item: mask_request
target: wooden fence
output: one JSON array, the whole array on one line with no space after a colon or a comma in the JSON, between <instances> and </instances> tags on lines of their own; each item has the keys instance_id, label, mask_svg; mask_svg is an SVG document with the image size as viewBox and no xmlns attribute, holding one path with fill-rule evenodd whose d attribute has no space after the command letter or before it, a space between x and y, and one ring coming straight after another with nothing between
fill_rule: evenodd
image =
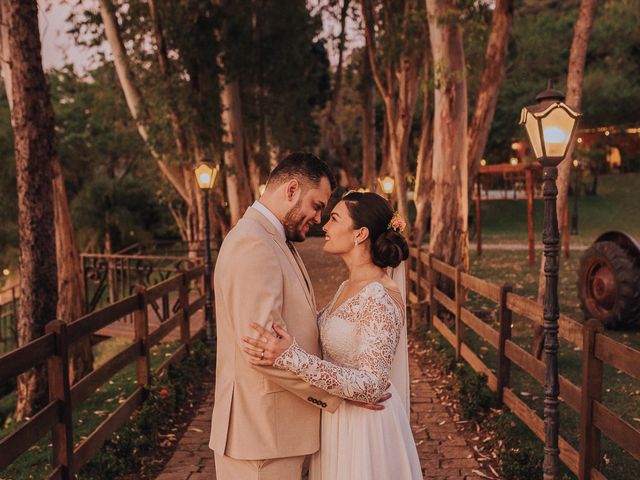
<instances>
[{"instance_id":1,"label":"wooden fence","mask_svg":"<svg viewBox=\"0 0 640 480\"><path fill-rule=\"evenodd\" d=\"M148 289L141 285L133 295L69 323L56 320L47 324L45 335L0 357L0 383L46 361L48 374L49 403L36 414L14 431L0 440L0 472L39 440L47 431L52 431L53 465L50 479L69 479L96 454L102 445L131 415L145 400L148 386L151 380L150 349L176 328L180 328L180 347L153 372L160 373L186 356L192 341L205 335L203 328L190 335L190 317L204 306L205 298L201 296L189 303L189 285L204 275L204 265L178 274ZM134 315L135 341L104 364L72 386L69 381L68 361L69 347L77 341L130 314ZM137 389L87 437L74 447L73 435L72 411L114 375L132 362L136 364ZM179 293L180 309L153 331L149 332L148 304L174 291Z\"/></svg>"},{"instance_id":2,"label":"wooden fence","mask_svg":"<svg viewBox=\"0 0 640 480\"><path fill-rule=\"evenodd\" d=\"M17 345L17 331L16 327L19 296L19 287L15 286L0 291L0 354L12 349Z\"/></svg>"},{"instance_id":3,"label":"wooden fence","mask_svg":"<svg viewBox=\"0 0 640 480\"><path fill-rule=\"evenodd\" d=\"M536 302L513 293L508 285L498 286L468 274L435 258L423 251L411 248L408 275L408 300L414 308L424 306L429 327L434 328L455 348L456 357L464 359L474 370L487 376L489 388L496 393L497 400L506 406L544 442L544 421L510 387L510 370L512 364L516 365L544 386L546 364L511 340L512 315L517 314L542 326L543 320L543 307ZM582 386L577 386L563 376L559 375L560 399L579 415L579 450L574 449L563 437L559 438L560 460L582 480L589 479L601 480L606 478L599 470L601 431L636 459L640 461L640 431L628 423L602 403L603 364L607 364L635 378L640 380L640 352L606 336L600 323L594 320L582 324L565 315L559 315L559 335L582 351ZM468 290L494 302L498 306L499 330L494 329L466 307ZM475 354L464 340L464 332L468 327L497 350L498 361L495 373ZM439 278L449 279L453 285L453 298L437 288ZM437 313L445 311L453 321L454 329L449 328Z\"/></svg>"}]
</instances>

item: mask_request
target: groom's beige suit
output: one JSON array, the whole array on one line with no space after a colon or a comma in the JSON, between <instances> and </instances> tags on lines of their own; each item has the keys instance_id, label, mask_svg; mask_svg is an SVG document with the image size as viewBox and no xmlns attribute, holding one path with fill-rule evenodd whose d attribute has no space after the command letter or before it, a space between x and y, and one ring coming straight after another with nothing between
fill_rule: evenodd
<instances>
[{"instance_id":1,"label":"groom's beige suit","mask_svg":"<svg viewBox=\"0 0 640 480\"><path fill-rule=\"evenodd\" d=\"M270 331L273 323L283 326L307 352L321 356L315 300L308 274L298 254L286 244L284 233L264 206L258 204L258 208L250 207L244 216L225 238L217 258L214 276L217 331L217 357L215 391L210 447L216 454L217 480L260 478L294 479L291 472L300 470L304 456L316 452L320 446L320 414L322 409L334 411L342 400L304 382L290 372L274 368L251 365L243 349L242 336L258 337L249 324L254 321Z\"/></svg>"}]
</instances>

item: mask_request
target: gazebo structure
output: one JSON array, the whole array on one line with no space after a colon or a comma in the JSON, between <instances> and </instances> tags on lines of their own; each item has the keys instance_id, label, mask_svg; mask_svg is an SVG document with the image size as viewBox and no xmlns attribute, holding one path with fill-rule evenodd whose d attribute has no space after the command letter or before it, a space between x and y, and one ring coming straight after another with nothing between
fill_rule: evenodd
<instances>
[{"instance_id":1,"label":"gazebo structure","mask_svg":"<svg viewBox=\"0 0 640 480\"><path fill-rule=\"evenodd\" d=\"M482 186L488 177L500 176L512 182L514 187L518 184L524 183L527 205L528 243L528 260L530 265L535 264L534 222L533 224L533 204L535 183L535 179L539 177L542 169L541 164L537 162L527 163L518 162L515 156L512 163L485 165L480 166L476 182L476 192L475 196L476 212L476 234L477 254L482 255L481 216L481 204L483 196L483 191ZM491 195L491 190L485 189L484 194L485 200L512 199L517 200L521 199L514 188L511 197L504 188L501 195Z\"/></svg>"}]
</instances>

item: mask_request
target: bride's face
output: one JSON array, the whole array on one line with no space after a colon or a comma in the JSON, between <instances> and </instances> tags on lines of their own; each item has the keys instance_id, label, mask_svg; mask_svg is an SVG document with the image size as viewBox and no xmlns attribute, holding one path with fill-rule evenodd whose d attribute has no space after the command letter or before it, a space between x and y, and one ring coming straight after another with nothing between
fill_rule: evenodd
<instances>
[{"instance_id":1,"label":"bride's face","mask_svg":"<svg viewBox=\"0 0 640 480\"><path fill-rule=\"evenodd\" d=\"M349 214L348 210L344 201L340 201L334 208L331 213L328 221L323 228L325 235L325 243L323 249L325 252L333 254L343 254L348 252L354 247L355 233L352 220Z\"/></svg>"}]
</instances>

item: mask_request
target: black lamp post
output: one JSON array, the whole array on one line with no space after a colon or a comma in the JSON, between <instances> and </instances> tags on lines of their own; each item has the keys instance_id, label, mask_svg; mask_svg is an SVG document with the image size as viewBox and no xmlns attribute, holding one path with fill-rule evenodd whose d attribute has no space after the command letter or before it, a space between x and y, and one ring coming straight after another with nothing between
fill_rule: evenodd
<instances>
[{"instance_id":1,"label":"black lamp post","mask_svg":"<svg viewBox=\"0 0 640 480\"><path fill-rule=\"evenodd\" d=\"M209 194L209 192L213 187L219 170L219 166L214 166L208 162L201 162L194 170L194 171L199 188L203 191L204 215L205 270L204 274L205 292L205 307L204 305L206 342L209 346L213 346L215 342L215 330L213 310L213 297L211 281L212 273L212 262L210 244Z\"/></svg>"},{"instance_id":2,"label":"black lamp post","mask_svg":"<svg viewBox=\"0 0 640 480\"><path fill-rule=\"evenodd\" d=\"M536 96L537 104L522 108L520 121L525 127L536 157L543 166L544 223L543 230L545 286L543 309L544 313L544 348L546 364L546 371L544 391L544 415L545 437L543 472L543 480L559 480L559 450L558 446L559 426L558 398L559 392L558 369L558 319L559 315L558 294L558 280L560 240L556 207L557 191L556 180L558 172L557 167L565 157L569 147L574 140L579 113L574 111L564 103L564 95L560 92L552 90L550 83L548 88Z\"/></svg>"}]
</instances>

